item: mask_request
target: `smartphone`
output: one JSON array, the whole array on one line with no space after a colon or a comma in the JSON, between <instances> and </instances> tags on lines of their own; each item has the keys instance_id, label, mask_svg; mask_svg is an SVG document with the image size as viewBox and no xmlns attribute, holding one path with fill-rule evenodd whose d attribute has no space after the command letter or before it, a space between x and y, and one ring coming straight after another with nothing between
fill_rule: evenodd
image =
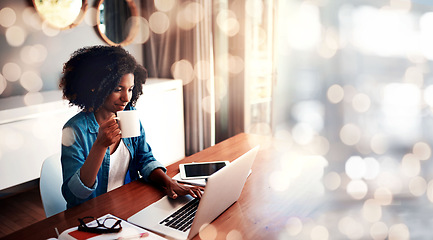
<instances>
[{"instance_id":1,"label":"smartphone","mask_svg":"<svg viewBox=\"0 0 433 240\"><path fill-rule=\"evenodd\" d=\"M180 176L181 178L185 180L194 179L200 179L207 178L211 175L229 164L229 161L216 161L214 162L201 162L193 163L179 164Z\"/></svg>"}]
</instances>

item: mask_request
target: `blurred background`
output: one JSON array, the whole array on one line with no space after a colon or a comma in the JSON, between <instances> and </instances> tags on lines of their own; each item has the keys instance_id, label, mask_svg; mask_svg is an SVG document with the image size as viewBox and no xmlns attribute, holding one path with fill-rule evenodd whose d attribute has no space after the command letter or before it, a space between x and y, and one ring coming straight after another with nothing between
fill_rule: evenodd
<instances>
[{"instance_id":1,"label":"blurred background","mask_svg":"<svg viewBox=\"0 0 433 240\"><path fill-rule=\"evenodd\" d=\"M276 82L272 91L272 113L268 125L276 138L285 139L292 150L281 161L282 171L276 178L280 184L276 184L276 189L294 190L297 184L306 184L307 170L298 176L295 169L305 169L306 164L293 159L302 159L298 154L315 156L318 167L323 166L323 179L318 181L313 190L300 199L298 204L315 201L320 207L314 211L313 218L304 218L302 213L288 221L289 236L316 239L404 239L428 239L431 222L433 191L431 150L432 100L433 18L431 2L398 0L382 1L353 0L349 1L330 0L318 1L278 1L278 64ZM300 177L282 177L288 175Z\"/></svg>"},{"instance_id":2,"label":"blurred background","mask_svg":"<svg viewBox=\"0 0 433 240\"><path fill-rule=\"evenodd\" d=\"M293 215L287 218L285 239L430 239L430 233L433 198L432 130L433 98L433 3L429 0L234 0L192 1L156 0L152 1L135 1L141 17L139 35L126 47L149 71L149 76L183 79L185 108L186 154L192 154L238 133L245 132L276 139L282 156L279 160L281 170L268 178L272 190L285 194L292 194ZM60 30L51 28L42 22L29 1L2 0L0 4L0 100L23 95L26 106L43 102L39 92L57 90L62 65L77 48L89 45L106 44L95 31L97 1L91 1L82 23L72 29ZM0 133L0 146L7 148L12 146L4 133ZM10 101L11 106L0 106L2 110L17 104ZM9 132L9 137L17 135Z\"/></svg>"}]
</instances>

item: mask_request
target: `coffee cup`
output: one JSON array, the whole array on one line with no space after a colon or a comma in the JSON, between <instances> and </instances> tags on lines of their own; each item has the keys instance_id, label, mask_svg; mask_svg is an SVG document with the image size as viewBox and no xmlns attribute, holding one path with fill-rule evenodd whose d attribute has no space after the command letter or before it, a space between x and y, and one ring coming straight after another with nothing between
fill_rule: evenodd
<instances>
[{"instance_id":1,"label":"coffee cup","mask_svg":"<svg viewBox=\"0 0 433 240\"><path fill-rule=\"evenodd\" d=\"M126 111L121 111L117 112L117 117L114 119L117 119L120 127L121 133L122 138L127 138L140 136L140 123L139 119L138 112L137 110L124 110Z\"/></svg>"}]
</instances>

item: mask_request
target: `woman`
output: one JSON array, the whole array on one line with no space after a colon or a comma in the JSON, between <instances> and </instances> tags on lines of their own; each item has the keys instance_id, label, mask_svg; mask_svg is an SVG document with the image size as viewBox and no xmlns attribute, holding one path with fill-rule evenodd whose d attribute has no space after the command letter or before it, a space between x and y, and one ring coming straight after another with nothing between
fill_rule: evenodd
<instances>
[{"instance_id":1,"label":"woman","mask_svg":"<svg viewBox=\"0 0 433 240\"><path fill-rule=\"evenodd\" d=\"M189 194L197 198L201 197L200 188L181 185L166 175L164 166L155 159L149 146L146 141L145 133L140 123L141 135L137 137L127 138L122 138L115 116L116 111L133 110L138 97L142 94L142 86L146 79L146 70L126 51L122 47L95 46L80 49L73 53L70 59L64 66L60 86L63 90L64 98L68 99L71 105L76 105L83 110L73 117L64 125L62 141L62 154L61 158L63 175L62 193L67 202L67 208L72 207L136 179L140 177L161 187L169 197L175 198L179 195Z\"/></svg>"}]
</instances>

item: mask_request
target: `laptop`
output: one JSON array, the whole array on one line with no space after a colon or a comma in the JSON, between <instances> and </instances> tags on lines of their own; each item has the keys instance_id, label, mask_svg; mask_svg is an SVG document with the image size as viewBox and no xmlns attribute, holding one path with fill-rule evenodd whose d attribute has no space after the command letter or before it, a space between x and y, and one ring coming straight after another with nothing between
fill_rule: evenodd
<instances>
[{"instance_id":1,"label":"laptop","mask_svg":"<svg viewBox=\"0 0 433 240\"><path fill-rule=\"evenodd\" d=\"M198 200L188 195L172 199L166 196L138 212L126 220L132 223L172 239L191 239L234 203L238 200L260 146L256 146L208 178L202 198ZM183 213L184 209L187 213Z\"/></svg>"}]
</instances>

